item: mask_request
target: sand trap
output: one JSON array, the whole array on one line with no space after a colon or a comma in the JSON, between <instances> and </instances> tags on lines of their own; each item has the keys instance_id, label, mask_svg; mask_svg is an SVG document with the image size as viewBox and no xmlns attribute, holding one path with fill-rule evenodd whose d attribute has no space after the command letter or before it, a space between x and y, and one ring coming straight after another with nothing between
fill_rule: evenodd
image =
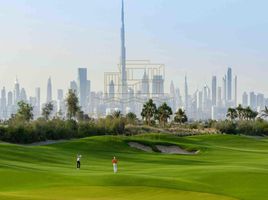
<instances>
[{"instance_id":1,"label":"sand trap","mask_svg":"<svg viewBox=\"0 0 268 200\"><path fill-rule=\"evenodd\" d=\"M184 150L177 146L170 146L156 145L156 147L161 153L168 154L175 154L190 155L196 154L199 152L195 151L192 151L192 152Z\"/></svg>"},{"instance_id":2,"label":"sand trap","mask_svg":"<svg viewBox=\"0 0 268 200\"><path fill-rule=\"evenodd\" d=\"M143 151L148 152L153 152L153 149L149 146L144 145L136 142L129 142L128 144L129 146Z\"/></svg>"},{"instance_id":3,"label":"sand trap","mask_svg":"<svg viewBox=\"0 0 268 200\"><path fill-rule=\"evenodd\" d=\"M164 154L174 154L189 155L193 155L198 153L200 151L188 151L183 149L178 146L173 145L173 146L156 145L155 147L156 147L158 151ZM152 147L136 142L130 142L127 144L131 147L147 152L154 152L152 148Z\"/></svg>"}]
</instances>

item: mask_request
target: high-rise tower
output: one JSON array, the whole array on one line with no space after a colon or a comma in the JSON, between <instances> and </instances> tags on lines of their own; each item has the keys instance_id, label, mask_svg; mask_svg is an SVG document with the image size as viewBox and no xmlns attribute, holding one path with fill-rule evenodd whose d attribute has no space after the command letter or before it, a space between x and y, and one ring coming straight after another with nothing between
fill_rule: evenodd
<instances>
[{"instance_id":1,"label":"high-rise tower","mask_svg":"<svg viewBox=\"0 0 268 200\"><path fill-rule=\"evenodd\" d=\"M121 95L122 99L125 99L127 94L127 81L126 64L126 56L125 39L125 31L124 14L124 0L122 0L121 18L121 64Z\"/></svg>"},{"instance_id":2,"label":"high-rise tower","mask_svg":"<svg viewBox=\"0 0 268 200\"><path fill-rule=\"evenodd\" d=\"M230 68L228 68L227 75L227 99L229 102L232 101L232 69Z\"/></svg>"},{"instance_id":3,"label":"high-rise tower","mask_svg":"<svg viewBox=\"0 0 268 200\"><path fill-rule=\"evenodd\" d=\"M214 76L212 78L212 106L216 106L217 100L217 78L218 77Z\"/></svg>"},{"instance_id":4,"label":"high-rise tower","mask_svg":"<svg viewBox=\"0 0 268 200\"><path fill-rule=\"evenodd\" d=\"M227 82L226 78L227 80L226 76L226 74L223 78L222 84L223 92L223 101L224 105L226 105L227 97Z\"/></svg>"},{"instance_id":5,"label":"high-rise tower","mask_svg":"<svg viewBox=\"0 0 268 200\"><path fill-rule=\"evenodd\" d=\"M20 100L20 85L18 81L18 78L16 77L14 89L14 102L16 106L17 104Z\"/></svg>"},{"instance_id":6,"label":"high-rise tower","mask_svg":"<svg viewBox=\"0 0 268 200\"><path fill-rule=\"evenodd\" d=\"M147 74L146 75L146 71L144 71L144 74L142 80L141 87L141 91L142 95L147 96L148 96L150 92L149 83L149 78Z\"/></svg>"},{"instance_id":7,"label":"high-rise tower","mask_svg":"<svg viewBox=\"0 0 268 200\"><path fill-rule=\"evenodd\" d=\"M189 104L188 96L189 98L188 93L188 89L187 76L185 76L185 103L184 101L185 106L185 110L187 113L188 109L188 102Z\"/></svg>"},{"instance_id":8,"label":"high-rise tower","mask_svg":"<svg viewBox=\"0 0 268 200\"><path fill-rule=\"evenodd\" d=\"M51 77L49 77L47 84L47 103L52 102L52 88Z\"/></svg>"},{"instance_id":9,"label":"high-rise tower","mask_svg":"<svg viewBox=\"0 0 268 200\"><path fill-rule=\"evenodd\" d=\"M238 88L236 87L238 87L237 84L237 76L235 76L234 81L234 105L237 106L237 92Z\"/></svg>"},{"instance_id":10,"label":"high-rise tower","mask_svg":"<svg viewBox=\"0 0 268 200\"><path fill-rule=\"evenodd\" d=\"M86 111L87 101L87 68L78 68L78 85L79 95L79 99L80 107L81 105L83 111Z\"/></svg>"}]
</instances>

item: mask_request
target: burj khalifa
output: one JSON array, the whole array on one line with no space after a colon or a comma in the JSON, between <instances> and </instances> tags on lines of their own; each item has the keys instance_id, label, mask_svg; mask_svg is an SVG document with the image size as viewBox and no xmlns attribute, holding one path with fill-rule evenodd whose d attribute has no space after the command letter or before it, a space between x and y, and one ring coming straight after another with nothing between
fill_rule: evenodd
<instances>
[{"instance_id":1,"label":"burj khalifa","mask_svg":"<svg viewBox=\"0 0 268 200\"><path fill-rule=\"evenodd\" d=\"M125 31L124 14L124 0L122 0L121 20L121 101L123 102L127 97L127 80L126 63L126 56L125 39Z\"/></svg>"}]
</instances>

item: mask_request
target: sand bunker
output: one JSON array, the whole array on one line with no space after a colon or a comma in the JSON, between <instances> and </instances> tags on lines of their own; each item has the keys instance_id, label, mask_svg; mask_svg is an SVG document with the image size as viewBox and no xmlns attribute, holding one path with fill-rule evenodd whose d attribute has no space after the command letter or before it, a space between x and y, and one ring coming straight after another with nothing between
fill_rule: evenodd
<instances>
[{"instance_id":1,"label":"sand bunker","mask_svg":"<svg viewBox=\"0 0 268 200\"><path fill-rule=\"evenodd\" d=\"M153 152L153 149L149 146L144 145L136 142L129 142L128 144L129 146L143 151L148 152Z\"/></svg>"},{"instance_id":2,"label":"sand bunker","mask_svg":"<svg viewBox=\"0 0 268 200\"><path fill-rule=\"evenodd\" d=\"M168 146L160 145L156 145L156 147L161 153L170 154L177 154L188 155L192 155L198 153L197 151L188 151L181 148L177 146Z\"/></svg>"},{"instance_id":3,"label":"sand bunker","mask_svg":"<svg viewBox=\"0 0 268 200\"><path fill-rule=\"evenodd\" d=\"M160 153L167 154L173 154L190 155L196 154L199 152L197 151L188 151L183 149L178 146L173 145L173 146L156 145L155 147ZM154 152L154 149L153 151L152 147L136 142L130 142L127 144L131 147L147 152Z\"/></svg>"}]
</instances>

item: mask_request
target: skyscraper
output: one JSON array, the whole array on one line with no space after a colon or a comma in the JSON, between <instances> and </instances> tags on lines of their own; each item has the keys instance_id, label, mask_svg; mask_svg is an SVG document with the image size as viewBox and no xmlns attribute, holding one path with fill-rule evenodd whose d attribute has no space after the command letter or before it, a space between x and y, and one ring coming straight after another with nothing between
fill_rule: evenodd
<instances>
[{"instance_id":1,"label":"skyscraper","mask_svg":"<svg viewBox=\"0 0 268 200\"><path fill-rule=\"evenodd\" d=\"M203 108L203 92L202 91L198 91L197 98L197 108L200 113L202 112Z\"/></svg>"},{"instance_id":2,"label":"skyscraper","mask_svg":"<svg viewBox=\"0 0 268 200\"><path fill-rule=\"evenodd\" d=\"M57 92L57 100L61 102L64 100L64 94L63 89L58 89Z\"/></svg>"},{"instance_id":3,"label":"skyscraper","mask_svg":"<svg viewBox=\"0 0 268 200\"><path fill-rule=\"evenodd\" d=\"M237 76L235 76L234 81L234 103L236 107L237 105L237 88L238 90L237 85Z\"/></svg>"},{"instance_id":4,"label":"skyscraper","mask_svg":"<svg viewBox=\"0 0 268 200\"><path fill-rule=\"evenodd\" d=\"M86 111L87 97L87 68L78 68L78 84L79 94L79 98L80 106L81 106L83 111Z\"/></svg>"},{"instance_id":5,"label":"skyscraper","mask_svg":"<svg viewBox=\"0 0 268 200\"><path fill-rule=\"evenodd\" d=\"M111 82L109 84L109 98L113 99L115 94L115 88L113 80L111 80Z\"/></svg>"},{"instance_id":6,"label":"skyscraper","mask_svg":"<svg viewBox=\"0 0 268 200\"><path fill-rule=\"evenodd\" d=\"M217 101L217 106L220 106L218 107L222 106L222 88L220 87L218 87Z\"/></svg>"},{"instance_id":7,"label":"skyscraper","mask_svg":"<svg viewBox=\"0 0 268 200\"><path fill-rule=\"evenodd\" d=\"M182 106L183 106L182 103L181 93L179 88L176 88L175 93L175 95L176 99L175 97L176 101L176 109Z\"/></svg>"},{"instance_id":8,"label":"skyscraper","mask_svg":"<svg viewBox=\"0 0 268 200\"><path fill-rule=\"evenodd\" d=\"M188 102L189 104L188 97L188 89L187 76L185 76L185 91L184 89L185 95L185 99L184 103L185 105L185 111L188 111Z\"/></svg>"},{"instance_id":9,"label":"skyscraper","mask_svg":"<svg viewBox=\"0 0 268 200\"><path fill-rule=\"evenodd\" d=\"M46 100L47 103L52 102L52 86L51 77L49 77L47 84L47 102Z\"/></svg>"},{"instance_id":10,"label":"skyscraper","mask_svg":"<svg viewBox=\"0 0 268 200\"><path fill-rule=\"evenodd\" d=\"M121 20L121 87L122 87L121 91L122 99L125 99L128 92L127 89L127 81L126 64L126 56L125 39L125 30L124 13L124 0L122 0Z\"/></svg>"},{"instance_id":11,"label":"skyscraper","mask_svg":"<svg viewBox=\"0 0 268 200\"><path fill-rule=\"evenodd\" d=\"M248 101L248 95L245 91L242 96L242 106L245 107L249 106Z\"/></svg>"},{"instance_id":12,"label":"skyscraper","mask_svg":"<svg viewBox=\"0 0 268 200\"><path fill-rule=\"evenodd\" d=\"M7 97L7 104L9 107L13 105L13 93L10 91L9 90Z\"/></svg>"},{"instance_id":13,"label":"skyscraper","mask_svg":"<svg viewBox=\"0 0 268 200\"><path fill-rule=\"evenodd\" d=\"M27 97L25 88L22 88L21 91L20 95L20 99L25 102L27 102Z\"/></svg>"},{"instance_id":14,"label":"skyscraper","mask_svg":"<svg viewBox=\"0 0 268 200\"><path fill-rule=\"evenodd\" d=\"M226 87L227 89L226 84L227 86L226 81L226 74L223 78L222 86L223 90L222 93L223 91L223 100L224 106L226 104L227 96L227 91Z\"/></svg>"},{"instance_id":15,"label":"skyscraper","mask_svg":"<svg viewBox=\"0 0 268 200\"><path fill-rule=\"evenodd\" d=\"M7 109L6 94L6 90L4 86L1 92L1 117L5 119L7 116Z\"/></svg>"},{"instance_id":16,"label":"skyscraper","mask_svg":"<svg viewBox=\"0 0 268 200\"><path fill-rule=\"evenodd\" d=\"M14 99L16 105L20 100L20 86L18 80L18 79L17 77L15 81L14 92Z\"/></svg>"},{"instance_id":17,"label":"skyscraper","mask_svg":"<svg viewBox=\"0 0 268 200\"><path fill-rule=\"evenodd\" d=\"M149 87L149 79L147 73L146 75L146 71L144 71L144 72L141 85L141 91L142 95L146 95L147 96L148 95L150 91L148 90L150 90Z\"/></svg>"},{"instance_id":18,"label":"skyscraper","mask_svg":"<svg viewBox=\"0 0 268 200\"><path fill-rule=\"evenodd\" d=\"M152 81L152 93L155 95L163 95L164 93L164 80L162 76L160 75L154 75Z\"/></svg>"},{"instance_id":19,"label":"skyscraper","mask_svg":"<svg viewBox=\"0 0 268 200\"><path fill-rule=\"evenodd\" d=\"M87 80L87 100L91 99L90 98L91 90L91 81L89 80Z\"/></svg>"},{"instance_id":20,"label":"skyscraper","mask_svg":"<svg viewBox=\"0 0 268 200\"><path fill-rule=\"evenodd\" d=\"M170 90L171 104L172 110L176 110L176 102L175 87L173 82L172 80L170 86Z\"/></svg>"},{"instance_id":21,"label":"skyscraper","mask_svg":"<svg viewBox=\"0 0 268 200\"><path fill-rule=\"evenodd\" d=\"M171 81L170 88L170 96L174 97L175 95L175 87L173 81Z\"/></svg>"},{"instance_id":22,"label":"skyscraper","mask_svg":"<svg viewBox=\"0 0 268 200\"><path fill-rule=\"evenodd\" d=\"M73 92L77 95L78 93L78 87L76 81L71 81L70 84L70 88L72 91Z\"/></svg>"},{"instance_id":23,"label":"skyscraper","mask_svg":"<svg viewBox=\"0 0 268 200\"><path fill-rule=\"evenodd\" d=\"M250 107L255 110L256 110L257 106L257 96L254 92L250 92L249 98L250 102Z\"/></svg>"},{"instance_id":24,"label":"skyscraper","mask_svg":"<svg viewBox=\"0 0 268 200\"><path fill-rule=\"evenodd\" d=\"M264 94L259 93L258 95L257 93L257 106L259 110L263 110L265 106L265 101Z\"/></svg>"},{"instance_id":25,"label":"skyscraper","mask_svg":"<svg viewBox=\"0 0 268 200\"><path fill-rule=\"evenodd\" d=\"M212 106L216 106L217 100L217 78L218 77L214 76L212 78Z\"/></svg>"},{"instance_id":26,"label":"skyscraper","mask_svg":"<svg viewBox=\"0 0 268 200\"><path fill-rule=\"evenodd\" d=\"M36 112L36 116L39 116L40 115L41 101L41 96L40 87L37 87L35 90L36 106L35 104L36 108L35 110Z\"/></svg>"},{"instance_id":27,"label":"skyscraper","mask_svg":"<svg viewBox=\"0 0 268 200\"><path fill-rule=\"evenodd\" d=\"M232 69L230 68L228 68L227 75L227 98L228 102L232 101Z\"/></svg>"},{"instance_id":28,"label":"skyscraper","mask_svg":"<svg viewBox=\"0 0 268 200\"><path fill-rule=\"evenodd\" d=\"M1 92L1 109L7 108L6 107L6 103L7 105L6 98L6 90L4 86Z\"/></svg>"}]
</instances>

